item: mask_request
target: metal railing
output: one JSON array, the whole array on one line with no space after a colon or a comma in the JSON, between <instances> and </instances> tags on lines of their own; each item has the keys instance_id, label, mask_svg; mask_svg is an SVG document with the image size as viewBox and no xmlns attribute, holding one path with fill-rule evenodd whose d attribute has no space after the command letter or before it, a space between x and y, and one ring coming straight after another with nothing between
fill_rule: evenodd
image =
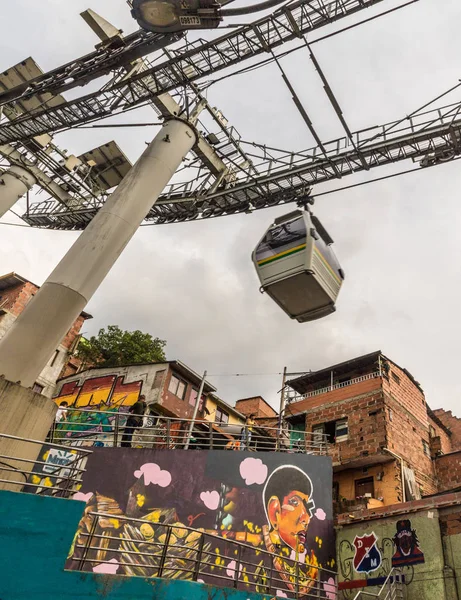
<instances>
[{"instance_id":1,"label":"metal railing","mask_svg":"<svg viewBox=\"0 0 461 600\"><path fill-rule=\"evenodd\" d=\"M378 372L374 372L368 374L357 377L343 382L320 388L313 390L304 394L294 394L292 396L288 390L287 399L289 403L296 402L323 394L359 383L368 380L380 377L382 375Z\"/></svg>"},{"instance_id":2,"label":"metal railing","mask_svg":"<svg viewBox=\"0 0 461 600\"><path fill-rule=\"evenodd\" d=\"M154 415L132 415L125 412L113 411L102 411L83 408L69 408L65 418L54 425L49 434L49 442L69 446L78 446L90 445L115 447L119 446L151 448L184 449L187 441L192 420L165 417ZM194 421L188 449L206 449L268 451L326 455L328 450L327 435L307 432L300 435L296 431L297 439L291 439L290 433L286 428L272 427L257 425L227 424L198 419ZM138 419L138 424L132 421Z\"/></svg>"},{"instance_id":3,"label":"metal railing","mask_svg":"<svg viewBox=\"0 0 461 600\"><path fill-rule=\"evenodd\" d=\"M329 587L336 590L336 572L271 552L265 549L262 533L258 543L251 544L220 537L218 531L198 529L185 526L180 523L168 524L118 515L113 513L89 512L86 516L87 522L79 533L67 569L122 574L134 576L168 578L202 582L220 586L292 598L321 598L324 593L324 582L328 582Z\"/></svg>"},{"instance_id":4,"label":"metal railing","mask_svg":"<svg viewBox=\"0 0 461 600\"><path fill-rule=\"evenodd\" d=\"M67 450L60 445L24 438L3 433L0 433L0 453L6 445L15 447L13 452L0 454L0 489L7 489L68 498L72 497L78 490L82 480L82 475L85 471L86 460L93 451L83 448L74 448ZM45 453L45 461L41 459Z\"/></svg>"},{"instance_id":5,"label":"metal railing","mask_svg":"<svg viewBox=\"0 0 461 600\"><path fill-rule=\"evenodd\" d=\"M392 568L387 577L380 590L376 593L364 590L361 590L355 595L353 600L363 600L366 598L377 598L381 600L404 600L406 596L405 577L399 568Z\"/></svg>"}]
</instances>

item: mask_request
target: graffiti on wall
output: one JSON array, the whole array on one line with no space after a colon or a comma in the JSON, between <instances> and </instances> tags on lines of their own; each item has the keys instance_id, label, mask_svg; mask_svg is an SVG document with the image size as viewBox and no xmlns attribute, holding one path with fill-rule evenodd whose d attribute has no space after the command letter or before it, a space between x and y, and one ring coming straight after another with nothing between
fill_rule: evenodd
<instances>
[{"instance_id":1,"label":"graffiti on wall","mask_svg":"<svg viewBox=\"0 0 461 600\"><path fill-rule=\"evenodd\" d=\"M184 572L184 563L196 557L199 538L195 531L208 532L200 573L201 581L215 585L230 585L225 580L238 578L249 591L265 591L271 572L279 573L285 591L280 594L288 598L294 588L288 572L299 573L301 584L300 595L307 595L317 579L321 577L322 598L335 598L336 582L332 573L319 572L319 567L335 569L331 487L331 464L326 457L292 455L289 462L284 454L209 451L193 452L177 450L167 450L110 448L95 450L88 462L80 497L88 502L66 567L76 569L80 567L81 549L93 524L91 513L95 511L112 514L114 518L101 518L96 526L94 543L84 565L84 570L131 575L155 576L163 548L151 543L165 538L165 524L174 524L175 542L164 566L163 576L192 578L192 574ZM236 565L236 546L227 540L245 543L240 570ZM120 519L124 516L145 519L148 523L127 522ZM180 525L194 527L193 533L181 534ZM256 565L255 569L247 569L246 563Z\"/></svg>"},{"instance_id":2,"label":"graffiti on wall","mask_svg":"<svg viewBox=\"0 0 461 600\"><path fill-rule=\"evenodd\" d=\"M373 531L372 533L361 536L356 536L353 543L355 548L353 563L354 570L359 573L369 573L379 568L382 561L382 557L379 549L377 545L378 538Z\"/></svg>"},{"instance_id":3,"label":"graffiti on wall","mask_svg":"<svg viewBox=\"0 0 461 600\"><path fill-rule=\"evenodd\" d=\"M363 586L372 585L382 585L393 567L399 567L402 572L405 584L408 585L412 583L414 576L414 565L426 562L416 532L408 518L396 522L396 534L391 538L385 537L380 540L374 532L360 536L356 536L352 544L347 539L340 542L338 552L338 564L342 580L339 584L339 588L342 592L345 599L353 598L357 591L358 581L355 575L365 574L365 579L361 579Z\"/></svg>"},{"instance_id":4,"label":"graffiti on wall","mask_svg":"<svg viewBox=\"0 0 461 600\"><path fill-rule=\"evenodd\" d=\"M53 399L58 406L65 406L67 415L63 421L56 424L56 438L82 438L98 433L109 433L113 431L116 413L127 413L130 406L136 403L142 390L143 381L141 380L125 383L125 377L115 374L86 379L81 386L77 381L68 382L63 385L58 396Z\"/></svg>"},{"instance_id":5,"label":"graffiti on wall","mask_svg":"<svg viewBox=\"0 0 461 600\"><path fill-rule=\"evenodd\" d=\"M396 550L392 558L392 566L397 567L404 565L411 565L420 564L425 562L424 555L419 546L419 541L415 529L412 528L410 519L405 519L397 522L396 525L396 533L393 539Z\"/></svg>"}]
</instances>

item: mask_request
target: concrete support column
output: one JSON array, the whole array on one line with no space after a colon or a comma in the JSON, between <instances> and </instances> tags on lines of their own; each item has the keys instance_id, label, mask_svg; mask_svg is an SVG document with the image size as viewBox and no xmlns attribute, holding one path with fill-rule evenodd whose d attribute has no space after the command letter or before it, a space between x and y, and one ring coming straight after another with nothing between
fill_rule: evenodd
<instances>
[{"instance_id":1,"label":"concrete support column","mask_svg":"<svg viewBox=\"0 0 461 600\"><path fill-rule=\"evenodd\" d=\"M13 207L17 200L26 194L37 182L34 176L27 170L21 167L13 166L10 169L0 174L0 217Z\"/></svg>"},{"instance_id":2,"label":"concrete support column","mask_svg":"<svg viewBox=\"0 0 461 600\"><path fill-rule=\"evenodd\" d=\"M197 140L194 127L180 120L171 120L166 123L95 217L83 232L0 342L0 372L9 380L19 382L26 387L31 386L75 320L99 286L137 229L180 164Z\"/></svg>"},{"instance_id":3,"label":"concrete support column","mask_svg":"<svg viewBox=\"0 0 461 600\"><path fill-rule=\"evenodd\" d=\"M53 401L18 384L10 382L0 377L0 433L40 441L44 440L53 422L57 407ZM28 476L26 471L33 471L33 462L28 462L24 460L35 461L41 449L41 444L33 444L29 442L7 438L0 435L0 481L0 490L7 489L14 491L20 491Z\"/></svg>"}]
</instances>

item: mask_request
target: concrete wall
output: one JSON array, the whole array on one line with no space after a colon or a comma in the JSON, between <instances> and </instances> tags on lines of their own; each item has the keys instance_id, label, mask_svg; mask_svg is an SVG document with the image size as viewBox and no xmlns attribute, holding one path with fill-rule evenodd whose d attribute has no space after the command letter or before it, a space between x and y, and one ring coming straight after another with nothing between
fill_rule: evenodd
<instances>
[{"instance_id":1,"label":"concrete wall","mask_svg":"<svg viewBox=\"0 0 461 600\"><path fill-rule=\"evenodd\" d=\"M336 544L339 581L340 600L351 600L359 589L367 585L367 591L377 593L377 583L388 575L392 567L399 567L405 576L406 600L459 600L461 589L461 493L452 493L365 511L352 517L346 514L338 516Z\"/></svg>"},{"instance_id":2,"label":"concrete wall","mask_svg":"<svg viewBox=\"0 0 461 600\"><path fill-rule=\"evenodd\" d=\"M82 502L63 499L0 491L0 598L7 600L94 600L103 598L109 600L126 600L135 598L139 600L207 600L270 600L261 595L229 589L217 588L199 583L151 578L129 577L65 571L63 567L84 507Z\"/></svg>"},{"instance_id":3,"label":"concrete wall","mask_svg":"<svg viewBox=\"0 0 461 600\"><path fill-rule=\"evenodd\" d=\"M393 563L393 558L397 552L396 544L393 540L397 532L397 523L401 520L398 516L348 525L337 530L337 557L339 573L340 588L360 579L384 577L389 573ZM444 562L441 538L437 511L432 510L406 516L410 521L411 529L415 531L419 544L418 560L425 561L413 565L408 558L408 564L402 567L406 578L407 600L441 600L445 598L444 568ZM367 573L359 571L363 568L373 565L365 565L361 567L358 563L360 555L355 546L360 545L361 541L371 547L370 554L376 553L376 567ZM358 588L341 590L342 598L351 598L357 593ZM370 536L374 536L376 540L375 544Z\"/></svg>"},{"instance_id":4,"label":"concrete wall","mask_svg":"<svg viewBox=\"0 0 461 600\"><path fill-rule=\"evenodd\" d=\"M243 542L247 544L241 559L258 566L257 573L247 564L241 574L241 582L250 592L261 588L264 579L282 560L291 561L286 568L298 568L300 573L316 579L311 564L318 564L331 571L334 566L334 539L331 492L331 462L327 457L277 453L166 450L115 448L95 448L86 466L81 492L87 499L87 512L110 512L118 517L114 529L112 522L101 520L97 525L94 545L84 566L86 571L102 561L118 561L118 574L144 574L155 565L156 556L146 557L139 554L140 549L125 555L127 538L143 539L143 530L137 524L125 525L122 516L146 519L152 524L150 539L160 540L165 531L160 523L191 526L206 532L206 558L199 575L207 583L228 586L235 560L235 548L227 540ZM183 560L195 556L194 541L186 537L177 550L178 556L170 555L167 568L172 572L181 567ZM76 547L69 558L68 569L79 565L82 550ZM322 571L320 575L321 586L328 585L334 573ZM79 525L78 536L92 526L88 516ZM289 581L281 581L288 598L292 592ZM310 578L307 584L311 588L314 581Z\"/></svg>"},{"instance_id":5,"label":"concrete wall","mask_svg":"<svg viewBox=\"0 0 461 600\"><path fill-rule=\"evenodd\" d=\"M57 406L50 400L41 395L19 385L0 378L0 432L6 434L33 440L44 441L53 421ZM0 481L0 489L20 489L27 476L24 472L32 469L32 463L2 457L2 466L8 465L12 468L0 468L0 479L18 482L20 486ZM22 441L5 438L0 438L0 454L4 456L35 461L41 448L41 444L33 444Z\"/></svg>"}]
</instances>

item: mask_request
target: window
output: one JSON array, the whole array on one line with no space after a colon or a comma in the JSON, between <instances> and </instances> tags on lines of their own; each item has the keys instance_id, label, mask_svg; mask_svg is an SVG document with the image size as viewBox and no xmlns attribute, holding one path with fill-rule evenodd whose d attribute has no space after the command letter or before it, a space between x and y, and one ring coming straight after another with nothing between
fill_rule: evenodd
<instances>
[{"instance_id":1,"label":"window","mask_svg":"<svg viewBox=\"0 0 461 600\"><path fill-rule=\"evenodd\" d=\"M322 435L325 434L327 438L326 441L330 443L342 442L348 440L348 422L347 418L346 418L313 426L313 437L314 441L319 441L322 439Z\"/></svg>"},{"instance_id":2,"label":"window","mask_svg":"<svg viewBox=\"0 0 461 600\"><path fill-rule=\"evenodd\" d=\"M189 397L189 404L194 407L195 407L198 394L198 390L196 388L192 388Z\"/></svg>"},{"instance_id":3,"label":"window","mask_svg":"<svg viewBox=\"0 0 461 600\"><path fill-rule=\"evenodd\" d=\"M42 393L44 386L41 385L37 383L34 383L32 390L37 393Z\"/></svg>"},{"instance_id":4,"label":"window","mask_svg":"<svg viewBox=\"0 0 461 600\"><path fill-rule=\"evenodd\" d=\"M355 480L355 498L366 497L374 497L374 481L373 477L367 477L359 480Z\"/></svg>"},{"instance_id":5,"label":"window","mask_svg":"<svg viewBox=\"0 0 461 600\"><path fill-rule=\"evenodd\" d=\"M388 409L388 411L389 421L392 422L393 418L393 414L392 409Z\"/></svg>"},{"instance_id":6,"label":"window","mask_svg":"<svg viewBox=\"0 0 461 600\"><path fill-rule=\"evenodd\" d=\"M189 404L193 407L195 407L197 399L198 393L198 389L194 388L192 388L189 397ZM202 394L199 405L198 410L200 413L203 409L204 403L204 397Z\"/></svg>"},{"instance_id":7,"label":"window","mask_svg":"<svg viewBox=\"0 0 461 600\"><path fill-rule=\"evenodd\" d=\"M344 420L337 421L335 424L335 442L339 442L344 441L348 439L348 424L347 419L342 419Z\"/></svg>"},{"instance_id":8,"label":"window","mask_svg":"<svg viewBox=\"0 0 461 600\"><path fill-rule=\"evenodd\" d=\"M399 385L400 385L400 379L395 373L391 371L391 375L393 380Z\"/></svg>"},{"instance_id":9,"label":"window","mask_svg":"<svg viewBox=\"0 0 461 600\"><path fill-rule=\"evenodd\" d=\"M215 417L215 421L219 423L227 424L229 421L229 414L219 407L217 407L216 410Z\"/></svg>"},{"instance_id":10,"label":"window","mask_svg":"<svg viewBox=\"0 0 461 600\"><path fill-rule=\"evenodd\" d=\"M168 389L169 391L180 399L184 399L185 392L187 385L186 383L174 375L172 375L170 381Z\"/></svg>"},{"instance_id":11,"label":"window","mask_svg":"<svg viewBox=\"0 0 461 600\"><path fill-rule=\"evenodd\" d=\"M423 450L426 455L430 457L430 447L427 441L423 439L422 442Z\"/></svg>"}]
</instances>

